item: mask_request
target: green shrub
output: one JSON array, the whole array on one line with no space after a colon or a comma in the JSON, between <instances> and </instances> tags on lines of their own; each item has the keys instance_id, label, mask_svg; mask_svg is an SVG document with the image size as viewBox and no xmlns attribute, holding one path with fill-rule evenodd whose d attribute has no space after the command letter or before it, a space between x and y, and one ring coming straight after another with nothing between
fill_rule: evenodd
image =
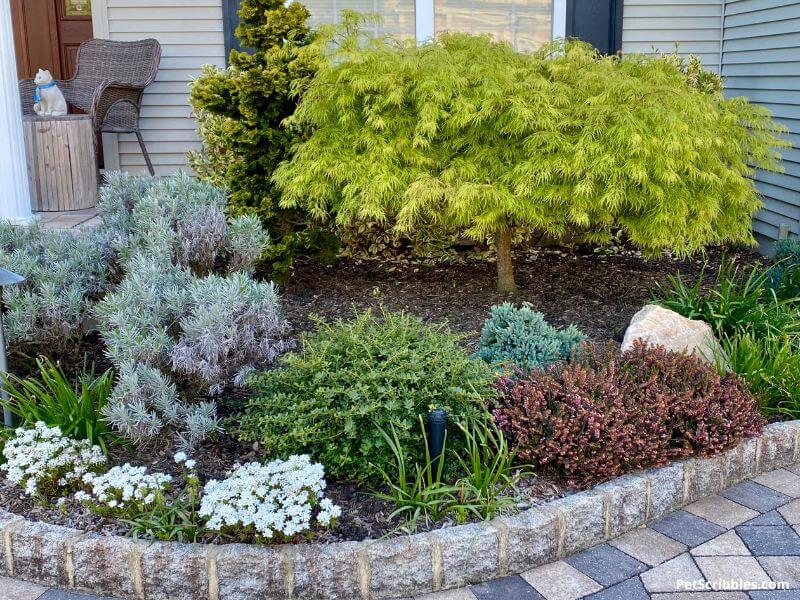
<instances>
[{"instance_id":1,"label":"green shrub","mask_svg":"<svg viewBox=\"0 0 800 600\"><path fill-rule=\"evenodd\" d=\"M485 321L479 341L476 356L491 364L504 363L528 372L532 368L541 369L555 362L568 358L572 352L579 348L586 337L574 326L559 330L548 324L541 313L532 310L530 303L524 303L518 308L508 302L491 307L490 317Z\"/></svg>"},{"instance_id":2,"label":"green shrub","mask_svg":"<svg viewBox=\"0 0 800 600\"><path fill-rule=\"evenodd\" d=\"M270 250L269 258L287 263L298 248L331 244L331 240L320 231L306 228L304 215L298 211L281 209L278 205L279 195L271 181L273 170L288 156L288 149L298 132L283 126L283 120L293 113L300 94L316 70L321 54L313 43L314 37L307 24L309 13L300 2L285 3L281 0L242 0L240 13L241 21L235 33L243 45L254 52L231 51L228 69L207 66L191 86L190 101L198 119L202 151L190 156L190 164L202 178L231 189L230 211L233 215L256 214L266 225L275 242Z\"/></svg>"},{"instance_id":3,"label":"green shrub","mask_svg":"<svg viewBox=\"0 0 800 600\"><path fill-rule=\"evenodd\" d=\"M36 361L40 377L19 378L11 373L5 382L9 395L7 406L23 426L32 427L39 421L50 427L57 426L65 436L79 440L88 440L91 444L100 446L105 454L110 444L117 440L102 417L102 411L108 402L113 384L113 372L108 370L98 376L84 368L73 384L60 366L46 359Z\"/></svg>"},{"instance_id":4,"label":"green shrub","mask_svg":"<svg viewBox=\"0 0 800 600\"><path fill-rule=\"evenodd\" d=\"M800 334L800 319L791 299L782 299L770 285L771 274L757 264L748 270L740 268L734 261L725 258L719 268L714 281L708 286L704 285L704 273L692 284L687 284L679 274L669 277L666 284L658 286L653 295L655 302L688 318L702 320L709 323L717 336L735 336L750 333L759 338L788 335L794 336Z\"/></svg>"},{"instance_id":5,"label":"green shrub","mask_svg":"<svg viewBox=\"0 0 800 600\"><path fill-rule=\"evenodd\" d=\"M735 372L747 383L751 391L758 401L762 412L769 416L782 414L792 418L800 418L800 353L797 342L788 337L756 337L751 334L744 334L730 338L721 339L724 354L719 360L721 369L726 368Z\"/></svg>"},{"instance_id":6,"label":"green shrub","mask_svg":"<svg viewBox=\"0 0 800 600\"><path fill-rule=\"evenodd\" d=\"M636 55L604 57L586 44L561 42L533 54L515 53L508 44L492 42L488 37L448 32L430 44L348 46L345 55L321 66L289 123L313 130L309 137L292 147L292 159L281 164L273 178L283 194L281 206L302 209L321 219L334 216L339 225L362 220L396 223L401 232L439 222L481 240L493 235L498 259L498 286L502 293L515 290L511 260L511 230L518 226L561 236L569 227L590 233L591 239L606 240L614 228L621 228L630 240L652 254L666 247L684 255L709 244L727 241L753 243L749 219L761 205L751 177L755 167L778 169L780 139L767 110L740 97L725 99L720 92L701 93L688 82L687 73L668 61Z\"/></svg>"},{"instance_id":7,"label":"green shrub","mask_svg":"<svg viewBox=\"0 0 800 600\"><path fill-rule=\"evenodd\" d=\"M332 475L357 480L377 480L380 469L389 470L392 464L392 453L381 431L393 426L412 460L419 462L423 453L416 419L432 406L444 408L457 420L477 413L483 400L491 394L491 371L485 363L471 359L458 345L461 337L438 325L427 325L417 318L403 313L384 312L379 318L365 311L350 321L327 324L318 319L316 332L302 336L301 351L283 356L280 368L258 374L250 381L256 392L243 414L235 418L237 435L245 442L257 441L276 456L305 452L324 465Z\"/></svg>"}]
</instances>

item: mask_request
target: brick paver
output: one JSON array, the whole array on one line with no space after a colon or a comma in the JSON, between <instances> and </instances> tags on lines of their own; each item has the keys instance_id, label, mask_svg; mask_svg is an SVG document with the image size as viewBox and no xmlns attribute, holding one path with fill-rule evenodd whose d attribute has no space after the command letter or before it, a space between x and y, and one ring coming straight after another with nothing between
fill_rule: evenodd
<instances>
[{"instance_id":1,"label":"brick paver","mask_svg":"<svg viewBox=\"0 0 800 600\"><path fill-rule=\"evenodd\" d=\"M460 589L419 596L415 600L575 600L582 598L603 600L800 600L800 487L800 464L759 476L756 481L748 481L657 520L651 524L569 557L524 573ZM55 590L0 577L0 600L104 600L95 596ZM746 591L740 586L721 591L719 585L746 584L763 589ZM787 589L765 589L770 586Z\"/></svg>"}]
</instances>

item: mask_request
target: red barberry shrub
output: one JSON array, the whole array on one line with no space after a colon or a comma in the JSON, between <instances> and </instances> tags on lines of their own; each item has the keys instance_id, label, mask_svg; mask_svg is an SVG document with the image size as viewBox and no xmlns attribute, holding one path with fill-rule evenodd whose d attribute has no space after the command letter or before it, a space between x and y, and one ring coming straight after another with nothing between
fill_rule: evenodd
<instances>
[{"instance_id":1,"label":"red barberry shrub","mask_svg":"<svg viewBox=\"0 0 800 600\"><path fill-rule=\"evenodd\" d=\"M498 394L493 412L496 421L518 447L520 458L546 473L556 476L570 484L582 486L602 481L639 469L662 465L673 459L716 454L727 449L744 437L760 435L764 422L756 402L735 374L720 375L714 367L694 357L637 342L633 348L621 354L613 343L601 348L589 344L572 362L552 365L545 370L534 370L521 377L500 379L497 384Z\"/></svg>"}]
</instances>

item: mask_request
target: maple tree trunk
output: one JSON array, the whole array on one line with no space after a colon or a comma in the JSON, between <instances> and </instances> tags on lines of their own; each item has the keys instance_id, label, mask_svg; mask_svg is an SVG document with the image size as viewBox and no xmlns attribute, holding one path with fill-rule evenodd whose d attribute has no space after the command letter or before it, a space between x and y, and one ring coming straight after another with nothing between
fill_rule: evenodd
<instances>
[{"instance_id":1,"label":"maple tree trunk","mask_svg":"<svg viewBox=\"0 0 800 600\"><path fill-rule=\"evenodd\" d=\"M514 279L511 248L511 229L507 227L502 227L497 229L494 236L494 244L496 253L497 267L497 292L505 294L512 294L516 292L517 288Z\"/></svg>"}]
</instances>

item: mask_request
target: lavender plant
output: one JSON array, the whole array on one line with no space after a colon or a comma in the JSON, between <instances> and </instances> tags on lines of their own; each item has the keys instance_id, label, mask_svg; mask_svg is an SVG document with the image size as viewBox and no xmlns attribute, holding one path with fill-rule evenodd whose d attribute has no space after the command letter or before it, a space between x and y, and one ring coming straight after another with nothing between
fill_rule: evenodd
<instances>
[{"instance_id":1,"label":"lavender plant","mask_svg":"<svg viewBox=\"0 0 800 600\"><path fill-rule=\"evenodd\" d=\"M0 265L26 277L25 283L7 288L4 293L4 323L12 351L34 356L45 352L49 355L61 356L71 347L75 347L85 332L85 325L90 300L103 292L107 286L107 274L106 261L96 233L91 231L81 234L62 231L45 230L38 224L23 227L0 221Z\"/></svg>"},{"instance_id":2,"label":"lavender plant","mask_svg":"<svg viewBox=\"0 0 800 600\"><path fill-rule=\"evenodd\" d=\"M136 252L158 250L159 254L169 253L172 261L190 269L197 275L204 275L214 272L250 271L269 243L269 236L262 228L258 219L252 216L234 218L229 220L225 217L226 195L225 190L182 173L170 178L154 178L113 173L103 191L99 209L102 220L104 237L122 267Z\"/></svg>"},{"instance_id":3,"label":"lavender plant","mask_svg":"<svg viewBox=\"0 0 800 600\"><path fill-rule=\"evenodd\" d=\"M159 180L115 174L104 192L101 207L104 240L114 254L122 279L114 291L98 303L95 311L109 356L120 371L116 386L105 414L108 421L122 434L139 443L173 430L181 447L191 448L204 438L220 430L214 401L196 402L202 396L219 394L227 384L243 381L245 374L255 368L266 366L288 347L288 326L281 313L277 292L271 283L256 282L248 273L269 242L256 217L225 218L225 191L183 175Z\"/></svg>"}]
</instances>

